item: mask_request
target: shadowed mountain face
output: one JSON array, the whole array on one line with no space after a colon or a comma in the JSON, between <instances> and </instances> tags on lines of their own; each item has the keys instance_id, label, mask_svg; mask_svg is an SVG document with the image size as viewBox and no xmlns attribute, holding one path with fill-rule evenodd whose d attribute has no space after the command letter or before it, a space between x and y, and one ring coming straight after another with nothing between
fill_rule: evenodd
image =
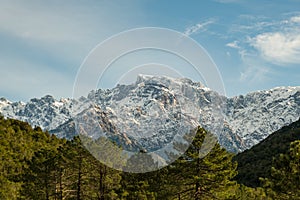
<instances>
[{"instance_id":1,"label":"shadowed mountain face","mask_svg":"<svg viewBox=\"0 0 300 200\"><path fill-rule=\"evenodd\" d=\"M278 158L280 154L284 154L288 152L290 145L290 143L296 140L300 140L300 118L299 120L289 125L284 127L270 135L265 139L258 144L247 150L241 153L237 154L234 158L238 163L238 175L235 177L238 182L248 186L255 187L261 186L260 185L259 177L270 177L272 162L274 158Z\"/></svg>"},{"instance_id":2,"label":"shadowed mountain face","mask_svg":"<svg viewBox=\"0 0 300 200\"><path fill-rule=\"evenodd\" d=\"M230 151L236 152L245 150L260 142L273 132L297 120L300 115L300 87L280 87L265 91L259 91L231 98L222 96L199 83L195 83L188 79L175 79L167 77L160 77L140 75L135 83L130 85L119 85L112 89L92 91L88 96L77 99L65 99L57 100L48 95L39 99L35 98L26 103L18 102L12 103L4 98L0 99L0 111L4 116L29 122L33 126L39 126L60 137L70 138L76 133L74 120L79 118L86 113L93 111L93 117L99 124L102 132L127 148L142 148L150 151L161 148L175 138L179 130L183 130L200 125L217 135L220 143ZM96 134L90 137L97 137Z\"/></svg>"}]
</instances>

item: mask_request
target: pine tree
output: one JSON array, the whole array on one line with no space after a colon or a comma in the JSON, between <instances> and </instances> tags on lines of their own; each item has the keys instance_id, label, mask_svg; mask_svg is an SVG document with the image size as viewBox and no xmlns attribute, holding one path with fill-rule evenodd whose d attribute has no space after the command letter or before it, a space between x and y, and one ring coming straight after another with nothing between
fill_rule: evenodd
<instances>
[{"instance_id":1,"label":"pine tree","mask_svg":"<svg viewBox=\"0 0 300 200\"><path fill-rule=\"evenodd\" d=\"M56 149L60 144L60 142L64 140L59 140L54 136L50 136L47 132L43 132L40 128L33 128L27 123L12 119L5 119L0 116L0 182L0 199L7 199L11 200L15 199L20 198L20 191L22 187L22 182L24 175L27 171L28 165L32 158L39 150L51 148Z\"/></svg>"},{"instance_id":2,"label":"pine tree","mask_svg":"<svg viewBox=\"0 0 300 200\"><path fill-rule=\"evenodd\" d=\"M195 136L191 144L183 156L182 156L169 167L171 181L170 182L170 188L173 193L173 198L184 199L193 199L197 200L204 199L233 198L231 193L236 186L235 182L230 180L237 174L236 169L236 163L231 162L233 155L229 153L223 148L221 148L219 144L216 143L208 154L202 158L202 152L201 150L204 140L208 133L202 128L198 128ZM186 135L187 139L191 137L191 133Z\"/></svg>"},{"instance_id":3,"label":"pine tree","mask_svg":"<svg viewBox=\"0 0 300 200\"><path fill-rule=\"evenodd\" d=\"M97 146L94 141L87 138L82 139L90 141L83 141L85 142L89 142L84 144L89 146L89 150L94 150L93 155L87 150L81 141L82 138L76 137L71 141L66 143L64 150L65 157L67 158L66 167L67 177L65 181L67 185L69 193L69 197L73 198L77 200L84 199L94 199L101 200L112 199L117 199L117 191L119 190L121 177L119 172L103 164L93 156L96 153L100 153L104 151L96 152ZM112 160L114 159L112 156Z\"/></svg>"},{"instance_id":4,"label":"pine tree","mask_svg":"<svg viewBox=\"0 0 300 200\"><path fill-rule=\"evenodd\" d=\"M42 149L40 151L36 152L31 161L30 159L28 166L29 167L24 176L24 183L22 193L25 199L45 199L47 200L54 199L56 195L56 189L55 168L54 161L56 154L56 150Z\"/></svg>"},{"instance_id":5,"label":"pine tree","mask_svg":"<svg viewBox=\"0 0 300 200\"><path fill-rule=\"evenodd\" d=\"M119 194L117 194L121 186L120 181L121 181L121 177L120 172L114 169L110 168L94 158L95 157L90 157L90 164L88 176L89 188L91 192L92 190L92 194L91 198L99 200L104 200L108 199L112 200L117 199L118 195Z\"/></svg>"},{"instance_id":6,"label":"pine tree","mask_svg":"<svg viewBox=\"0 0 300 200\"><path fill-rule=\"evenodd\" d=\"M291 143L289 152L285 154L281 154L278 159L274 160L273 166L271 170L271 177L269 178L261 179L266 190L266 193L272 197L279 199L300 199L300 143L300 139Z\"/></svg>"},{"instance_id":7,"label":"pine tree","mask_svg":"<svg viewBox=\"0 0 300 200\"><path fill-rule=\"evenodd\" d=\"M132 173L124 172L122 175L122 182L121 199L128 200L154 200L155 198L155 192L152 192L149 183L150 176L149 178L149 172L147 173Z\"/></svg>"}]
</instances>

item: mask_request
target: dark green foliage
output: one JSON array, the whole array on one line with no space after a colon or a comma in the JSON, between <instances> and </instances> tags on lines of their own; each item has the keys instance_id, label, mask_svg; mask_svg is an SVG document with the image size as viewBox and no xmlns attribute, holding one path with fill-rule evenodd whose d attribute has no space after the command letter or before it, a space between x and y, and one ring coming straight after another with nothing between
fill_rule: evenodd
<instances>
[{"instance_id":1,"label":"dark green foliage","mask_svg":"<svg viewBox=\"0 0 300 200\"><path fill-rule=\"evenodd\" d=\"M63 140L58 140L55 136L51 136L47 133L42 132L41 129L32 129L30 125L27 123L16 120L10 119L5 120L3 117L0 117L0 183L0 199L16 199L18 196L22 185L22 181L23 175L28 167L28 161L32 159L35 154L39 150L43 148L57 148Z\"/></svg>"},{"instance_id":2,"label":"dark green foliage","mask_svg":"<svg viewBox=\"0 0 300 200\"><path fill-rule=\"evenodd\" d=\"M187 134L184 138L192 144L178 143L174 147L179 149L186 148L187 150L181 157L167 167L149 173L128 173L117 171L107 166L112 166L122 170L128 167L146 168L151 164L155 164L148 154L141 152L131 157L126 163L120 148L103 138L93 141L88 138L75 137L69 141L50 135L37 127L33 129L26 123L11 119L5 119L0 116L0 200L32 199L37 200L41 199L52 200L83 200L87 199L104 200L124 199L122 200L183 199L193 200L208 199L271 199L276 197L283 199L299 199L299 168L300 142L292 143L291 148L274 161L272 172L269 177L263 180L265 188L253 188L238 184L232 180L237 173L236 168L236 162L232 162L233 154L229 153L214 141L214 137L199 127L194 138L192 133ZM288 134L289 130L292 135L299 133L299 124L295 123L291 129L285 129L283 138L290 138ZM104 158L107 165L101 163L93 157ZM252 168L249 172L251 174L256 168ZM210 142L204 142L208 137ZM144 155L138 159L137 155ZM88 146L83 146L82 141ZM282 149L286 148L284 143ZM93 156L89 152L93 152Z\"/></svg>"},{"instance_id":3,"label":"dark green foliage","mask_svg":"<svg viewBox=\"0 0 300 200\"><path fill-rule=\"evenodd\" d=\"M279 156L274 162L273 166L271 169L271 176L268 178L261 178L267 193L272 197L278 199L300 199L300 144L300 140L291 143L290 148L288 152Z\"/></svg>"},{"instance_id":4,"label":"dark green foliage","mask_svg":"<svg viewBox=\"0 0 300 200\"><path fill-rule=\"evenodd\" d=\"M211 137L210 140L214 139L202 128L198 128L196 135L191 144L183 156L182 156L176 161L168 167L171 180L169 184L170 193L173 193L173 198L188 199L193 199L197 200L204 199L233 198L234 194L227 191L233 191L236 185L235 181L230 180L237 174L236 169L236 164L231 161L233 154L228 153L225 149L221 148L218 143L212 143L211 149L205 157L201 156L203 151L202 147L205 137ZM185 136L189 138L189 135Z\"/></svg>"},{"instance_id":5,"label":"dark green foliage","mask_svg":"<svg viewBox=\"0 0 300 200\"><path fill-rule=\"evenodd\" d=\"M151 155L144 153L139 152L139 153L136 154L131 156L127 161L124 167L123 166L124 171L129 172L147 172L152 170L153 169L158 169L158 164L156 163L155 162Z\"/></svg>"},{"instance_id":6,"label":"dark green foliage","mask_svg":"<svg viewBox=\"0 0 300 200\"><path fill-rule=\"evenodd\" d=\"M250 149L243 152L235 156L234 160L238 162L238 174L235 179L240 183L252 187L256 187L261 186L261 182L259 180L260 177L270 177L271 173L272 162L274 157L278 157L280 154L288 152L290 143L296 140L300 140L300 120L297 121L277 131L272 134L260 143L256 145Z\"/></svg>"},{"instance_id":7,"label":"dark green foliage","mask_svg":"<svg viewBox=\"0 0 300 200\"><path fill-rule=\"evenodd\" d=\"M0 200L27 199L86 199L117 199L117 191L119 190L121 177L119 172L105 166L95 159L82 145L78 137L75 137L72 141L67 141L63 139L58 139L54 136L44 132L39 128L33 129L26 123L11 119L6 119L0 117L0 191Z\"/></svg>"},{"instance_id":8,"label":"dark green foliage","mask_svg":"<svg viewBox=\"0 0 300 200\"><path fill-rule=\"evenodd\" d=\"M235 191L236 193L234 198L231 199L238 200L272 200L273 198L267 196L263 188L257 187L258 188L253 188L245 186L241 184L242 185L238 185L238 187L236 191Z\"/></svg>"},{"instance_id":9,"label":"dark green foliage","mask_svg":"<svg viewBox=\"0 0 300 200\"><path fill-rule=\"evenodd\" d=\"M41 149L35 153L32 159L28 163L28 169L26 169L23 178L24 184L21 192L23 197L26 199L51 199L56 196L56 173L55 158L57 154L55 150L45 149Z\"/></svg>"},{"instance_id":10,"label":"dark green foliage","mask_svg":"<svg viewBox=\"0 0 300 200\"><path fill-rule=\"evenodd\" d=\"M157 198L155 198L156 192L151 191L151 184L150 186L149 181L153 178L150 173L123 173L122 176L122 184L121 199L140 200L153 200Z\"/></svg>"}]
</instances>

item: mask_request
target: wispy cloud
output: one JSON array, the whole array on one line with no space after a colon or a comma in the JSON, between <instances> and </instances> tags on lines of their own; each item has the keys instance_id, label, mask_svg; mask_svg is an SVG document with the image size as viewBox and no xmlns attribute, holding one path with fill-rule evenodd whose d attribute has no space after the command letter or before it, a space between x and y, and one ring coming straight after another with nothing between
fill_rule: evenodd
<instances>
[{"instance_id":1,"label":"wispy cloud","mask_svg":"<svg viewBox=\"0 0 300 200\"><path fill-rule=\"evenodd\" d=\"M239 54L243 63L244 63L242 71L240 72L240 76L239 80L243 82L245 82L253 84L259 84L268 80L268 74L272 72L269 66L264 60L260 59L256 53L254 52L250 52L244 49L239 49Z\"/></svg>"},{"instance_id":2,"label":"wispy cloud","mask_svg":"<svg viewBox=\"0 0 300 200\"><path fill-rule=\"evenodd\" d=\"M16 36L26 39L38 40L44 43L62 42L72 42L81 45L84 40L90 40L91 38L101 34L100 37L108 33L103 31L103 27L109 26L111 31L120 26L118 29L122 29L125 25L125 23L122 27L120 18L123 17L127 20L132 19L133 15L127 10L135 9L135 2L124 8L124 12L120 12L121 10L117 2L114 3L109 1L93 3L93 8L90 2L78 2L70 4L70 1L64 1L64 2L55 0L50 2L36 3L35 1L29 0L27 2L19 1L9 1L5 0L1 1L0 14L0 30L8 32ZM113 11L120 14L117 16L111 15L112 10Z\"/></svg>"},{"instance_id":3,"label":"wispy cloud","mask_svg":"<svg viewBox=\"0 0 300 200\"><path fill-rule=\"evenodd\" d=\"M239 52L240 57L241 55L242 65L240 70L240 74L239 81L249 84L257 85L265 83L270 80L270 75L274 73L274 71L268 62L267 62L261 58L259 56L256 52L249 52L246 50L240 49Z\"/></svg>"},{"instance_id":4,"label":"wispy cloud","mask_svg":"<svg viewBox=\"0 0 300 200\"><path fill-rule=\"evenodd\" d=\"M8 80L15 80L16 76L21 81L14 81L13 88L5 87L0 89L5 93L11 93L12 98L16 98L17 92L12 95L12 91L20 91L20 98L26 99L28 95L23 94L22 91L28 91L31 86L35 86L30 95L34 96L47 93L51 90L56 97L65 96L71 92L77 69L84 58L89 52L93 48L100 42L112 35L130 28L134 28L135 24L139 24L142 17L138 18L140 1L134 0L129 4L122 1L75 1L77 2L55 0L51 1L38 1L33 0L23 1L19 1L1 0L0 13L0 52L2 52L0 58L0 69L6 69L1 71L4 76L3 80L0 81L1 85L8 85L4 82ZM26 72L36 72L34 73L21 73L17 74L8 72L21 72L26 65ZM32 79L36 80L35 84L29 83ZM59 76L59 81L52 82L49 80L57 80ZM45 84L45 80L50 82ZM17 60L23 62L14 62ZM40 79L36 77L45 77ZM47 86L48 84L54 87Z\"/></svg>"},{"instance_id":5,"label":"wispy cloud","mask_svg":"<svg viewBox=\"0 0 300 200\"><path fill-rule=\"evenodd\" d=\"M266 81L267 80L269 76L266 74L270 73L270 72L269 68L263 67L256 67L250 66L252 67L246 67L243 72L240 73L240 81L245 82L247 82L253 84L259 84Z\"/></svg>"},{"instance_id":6,"label":"wispy cloud","mask_svg":"<svg viewBox=\"0 0 300 200\"><path fill-rule=\"evenodd\" d=\"M240 33L248 35L255 34L259 31L262 31L266 29L271 29L275 27L281 23L281 20L280 22L276 21L272 21L268 19L264 16L243 15L242 15L241 14L238 18L238 22L234 24L229 28L229 32L232 34Z\"/></svg>"},{"instance_id":7,"label":"wispy cloud","mask_svg":"<svg viewBox=\"0 0 300 200\"><path fill-rule=\"evenodd\" d=\"M243 1L241 0L214 0L215 2L224 3L235 3Z\"/></svg>"},{"instance_id":8,"label":"wispy cloud","mask_svg":"<svg viewBox=\"0 0 300 200\"><path fill-rule=\"evenodd\" d=\"M226 46L237 50L238 53L243 64L243 69L240 78L241 81L263 81L267 79L267 74L273 73L275 69L272 67L273 65L282 66L289 66L297 64L300 64L300 14L295 14L292 16L286 16L282 19L276 21L268 19L262 16L258 17L248 16L241 16L242 19L247 19L249 23L244 23L241 25L234 25L232 29L230 30L233 35L244 35L226 44Z\"/></svg>"},{"instance_id":9,"label":"wispy cloud","mask_svg":"<svg viewBox=\"0 0 300 200\"><path fill-rule=\"evenodd\" d=\"M290 21L296 23L300 23L300 16L293 16L295 17L291 17Z\"/></svg>"},{"instance_id":10,"label":"wispy cloud","mask_svg":"<svg viewBox=\"0 0 300 200\"><path fill-rule=\"evenodd\" d=\"M226 46L234 49L240 49L238 42L239 43L237 40L234 41L226 44Z\"/></svg>"},{"instance_id":11,"label":"wispy cloud","mask_svg":"<svg viewBox=\"0 0 300 200\"><path fill-rule=\"evenodd\" d=\"M210 19L204 22L198 23L192 26L186 28L184 32L185 35L188 36L198 33L202 31L206 31L207 30L207 26L214 23L215 21L215 19Z\"/></svg>"}]
</instances>

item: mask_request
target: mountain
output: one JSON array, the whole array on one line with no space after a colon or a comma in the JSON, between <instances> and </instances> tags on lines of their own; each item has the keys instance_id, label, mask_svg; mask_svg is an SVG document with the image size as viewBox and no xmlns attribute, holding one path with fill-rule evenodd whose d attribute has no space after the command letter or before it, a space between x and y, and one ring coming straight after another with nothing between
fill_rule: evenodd
<instances>
[{"instance_id":1,"label":"mountain","mask_svg":"<svg viewBox=\"0 0 300 200\"><path fill-rule=\"evenodd\" d=\"M0 112L6 117L28 122L33 126L39 126L44 129L49 130L56 128L57 126L71 118L71 112L72 100L68 99L62 99L58 101L51 96L47 95L40 99L34 98L30 100L30 101L26 103L20 102L11 102L3 98L0 99Z\"/></svg>"},{"instance_id":2,"label":"mountain","mask_svg":"<svg viewBox=\"0 0 300 200\"><path fill-rule=\"evenodd\" d=\"M79 121L88 117L99 123L103 134L130 149L138 149L142 148L151 151L161 148L174 139L178 139L177 135L180 135L189 128L200 125L217 135L220 143L230 151L239 152L250 148L264 139L273 132L297 120L300 115L300 87L279 87L265 91L259 91L230 98L220 95L201 84L185 78L177 79L166 77L140 75L135 83L130 85L118 85L114 88L110 89L91 91L87 97L81 97L77 99L65 99L57 100L48 94L40 99L35 98L26 103L18 102L11 102L3 98L0 99L0 111L4 116L29 122L33 126L39 126L60 137L70 138L74 135ZM99 137L98 134L90 137Z\"/></svg>"},{"instance_id":3,"label":"mountain","mask_svg":"<svg viewBox=\"0 0 300 200\"><path fill-rule=\"evenodd\" d=\"M249 148L258 143L273 132L280 129L282 127L288 125L297 120L300 116L300 87L278 87L270 90L253 92L243 96L242 95L228 99L227 104L227 117L233 132L237 133L242 139L246 148Z\"/></svg>"},{"instance_id":4,"label":"mountain","mask_svg":"<svg viewBox=\"0 0 300 200\"><path fill-rule=\"evenodd\" d=\"M289 125L284 127L268 136L268 137L250 149L238 154L233 159L238 162L238 174L235 178L238 182L251 187L256 187L261 186L259 179L261 177L270 177L272 162L274 158L278 158L280 154L284 154L288 152L290 145L290 143L296 140L300 140L300 118L299 120Z\"/></svg>"}]
</instances>

